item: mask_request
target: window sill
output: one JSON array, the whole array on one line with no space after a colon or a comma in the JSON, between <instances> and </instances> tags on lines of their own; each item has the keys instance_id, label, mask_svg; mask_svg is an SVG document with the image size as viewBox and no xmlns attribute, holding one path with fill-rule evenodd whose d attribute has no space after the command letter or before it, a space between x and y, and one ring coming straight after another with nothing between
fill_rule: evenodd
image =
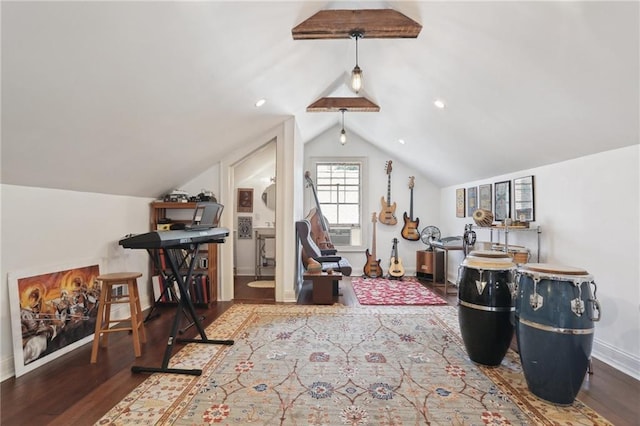
<instances>
[{"instance_id":1,"label":"window sill","mask_svg":"<svg viewBox=\"0 0 640 426\"><path fill-rule=\"evenodd\" d=\"M366 247L362 246L337 246L336 244L335 248L338 252L355 253L364 253L366 249Z\"/></svg>"}]
</instances>

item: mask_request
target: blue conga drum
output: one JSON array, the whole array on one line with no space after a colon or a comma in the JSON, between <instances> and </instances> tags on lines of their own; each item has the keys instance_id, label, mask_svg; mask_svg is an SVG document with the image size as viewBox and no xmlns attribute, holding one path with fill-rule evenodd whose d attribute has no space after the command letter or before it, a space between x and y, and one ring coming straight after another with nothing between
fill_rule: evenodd
<instances>
[{"instance_id":1,"label":"blue conga drum","mask_svg":"<svg viewBox=\"0 0 640 426\"><path fill-rule=\"evenodd\" d=\"M521 266L517 271L518 293L516 300L516 333L520 357L524 374L529 390L540 399L559 405L571 405L576 398L588 369L594 335L594 323L600 319L600 306L595 296L596 286L592 276L586 271L579 268L552 264L532 263Z\"/></svg>"},{"instance_id":2,"label":"blue conga drum","mask_svg":"<svg viewBox=\"0 0 640 426\"><path fill-rule=\"evenodd\" d=\"M458 278L458 314L461 333L466 350L470 359L476 363L491 366L498 366L502 361L512 340L514 332L514 301L516 265L507 253L497 251L480 250L471 252L465 258L460 266Z\"/></svg>"}]
</instances>

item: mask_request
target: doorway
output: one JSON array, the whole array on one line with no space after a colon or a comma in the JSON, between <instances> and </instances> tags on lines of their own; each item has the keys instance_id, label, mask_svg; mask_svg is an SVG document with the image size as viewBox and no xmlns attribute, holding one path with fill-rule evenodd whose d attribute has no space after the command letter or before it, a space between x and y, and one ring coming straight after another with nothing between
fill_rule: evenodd
<instances>
[{"instance_id":1,"label":"doorway","mask_svg":"<svg viewBox=\"0 0 640 426\"><path fill-rule=\"evenodd\" d=\"M276 155L276 143L274 139L235 164L233 169L235 190L237 198L234 215L234 301L275 302L275 283L276 235L275 231Z\"/></svg>"}]
</instances>

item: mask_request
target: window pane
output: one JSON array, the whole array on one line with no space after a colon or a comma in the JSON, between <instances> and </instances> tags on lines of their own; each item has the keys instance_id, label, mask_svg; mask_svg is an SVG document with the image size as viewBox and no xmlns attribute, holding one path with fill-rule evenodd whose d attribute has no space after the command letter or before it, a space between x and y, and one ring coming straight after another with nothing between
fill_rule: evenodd
<instances>
[{"instance_id":1,"label":"window pane","mask_svg":"<svg viewBox=\"0 0 640 426\"><path fill-rule=\"evenodd\" d=\"M360 203L361 167L360 163L316 163L316 189L323 213L336 237L341 244L361 245L361 214Z\"/></svg>"},{"instance_id":2,"label":"window pane","mask_svg":"<svg viewBox=\"0 0 640 426\"><path fill-rule=\"evenodd\" d=\"M328 203L332 203L333 202L332 197L332 195L330 191L322 189L317 189L317 194L318 200L320 204Z\"/></svg>"},{"instance_id":3,"label":"window pane","mask_svg":"<svg viewBox=\"0 0 640 426\"><path fill-rule=\"evenodd\" d=\"M355 192L351 191L344 194L345 196L343 202L348 203L355 204L359 204L359 192Z\"/></svg>"},{"instance_id":4,"label":"window pane","mask_svg":"<svg viewBox=\"0 0 640 426\"><path fill-rule=\"evenodd\" d=\"M337 215L337 205L335 204L322 204L321 202L321 209L323 214L329 223L336 223Z\"/></svg>"},{"instance_id":5,"label":"window pane","mask_svg":"<svg viewBox=\"0 0 640 426\"><path fill-rule=\"evenodd\" d=\"M340 223L345 224L359 224L359 214L360 210L359 205L340 205L338 210Z\"/></svg>"}]
</instances>

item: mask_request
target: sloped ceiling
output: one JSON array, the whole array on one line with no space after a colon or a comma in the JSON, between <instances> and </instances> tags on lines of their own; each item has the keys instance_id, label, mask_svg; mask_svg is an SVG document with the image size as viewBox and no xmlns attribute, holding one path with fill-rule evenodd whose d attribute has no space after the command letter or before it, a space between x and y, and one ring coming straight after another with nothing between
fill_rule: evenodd
<instances>
[{"instance_id":1,"label":"sloped ceiling","mask_svg":"<svg viewBox=\"0 0 640 426\"><path fill-rule=\"evenodd\" d=\"M2 2L2 183L150 197L158 196L204 171L233 150L293 116L305 142L340 122L339 113L306 113L306 107L344 82L354 65L355 47L352 40L293 40L290 29L322 9L394 8L423 25L418 39L362 39L359 43L359 64L364 72L364 95L382 108L379 113L348 113L345 126L418 170L438 185L447 186L639 143L639 4L635 2L262 2ZM446 101L445 110L432 105L436 97ZM253 105L260 97L268 100L262 108ZM340 150L336 136L336 147L327 148L333 155Z\"/></svg>"}]
</instances>

